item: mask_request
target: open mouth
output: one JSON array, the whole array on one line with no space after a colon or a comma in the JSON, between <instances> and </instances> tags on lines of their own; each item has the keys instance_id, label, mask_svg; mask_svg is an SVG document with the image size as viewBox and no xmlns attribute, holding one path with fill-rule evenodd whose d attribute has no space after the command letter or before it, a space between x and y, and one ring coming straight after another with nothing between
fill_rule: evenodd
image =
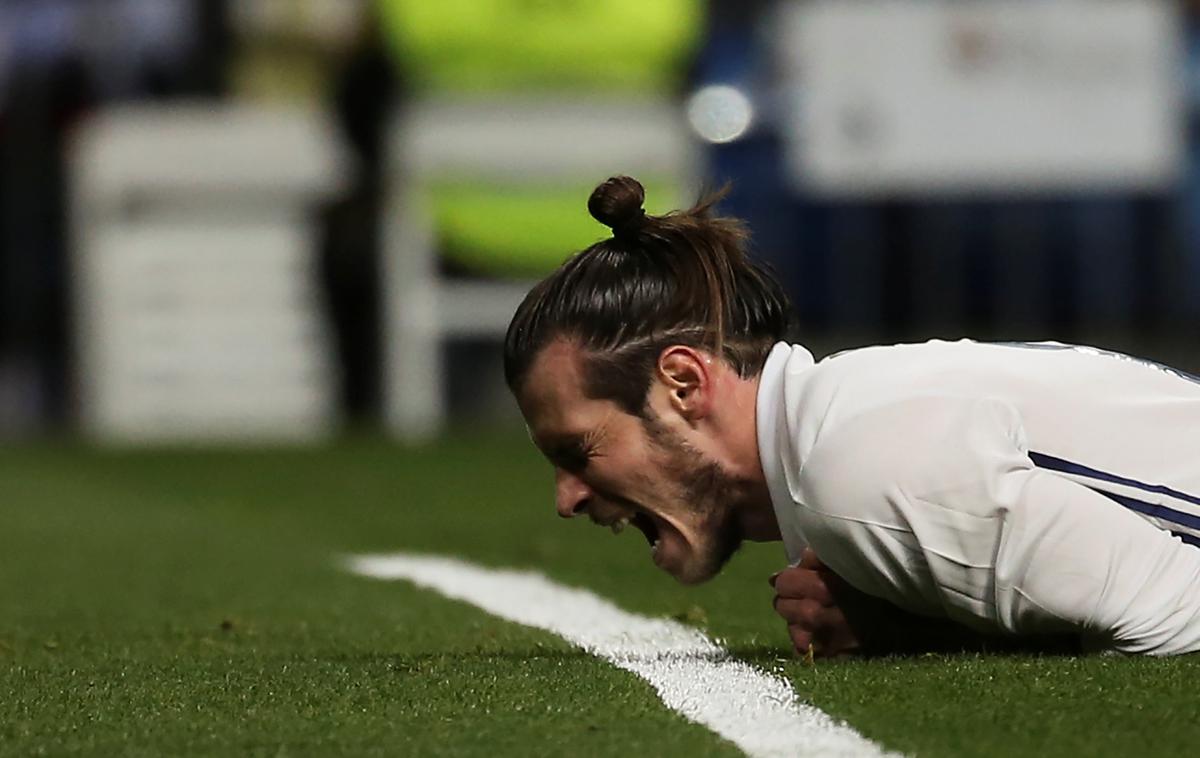
<instances>
[{"instance_id":1,"label":"open mouth","mask_svg":"<svg viewBox=\"0 0 1200 758\"><path fill-rule=\"evenodd\" d=\"M644 514L638 513L632 517L631 523L641 531L652 548L657 547L659 539L659 529L652 518Z\"/></svg>"},{"instance_id":2,"label":"open mouth","mask_svg":"<svg viewBox=\"0 0 1200 758\"><path fill-rule=\"evenodd\" d=\"M659 527L653 518L641 512L621 518L609 526L615 535L621 533L627 525L631 524L641 531L649 544L653 548L657 548L660 538Z\"/></svg>"}]
</instances>

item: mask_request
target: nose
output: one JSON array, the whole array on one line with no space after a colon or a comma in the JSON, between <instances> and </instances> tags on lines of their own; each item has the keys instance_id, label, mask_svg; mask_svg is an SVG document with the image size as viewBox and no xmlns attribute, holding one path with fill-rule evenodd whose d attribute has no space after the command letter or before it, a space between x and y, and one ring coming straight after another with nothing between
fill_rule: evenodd
<instances>
[{"instance_id":1,"label":"nose","mask_svg":"<svg viewBox=\"0 0 1200 758\"><path fill-rule=\"evenodd\" d=\"M556 508L559 515L564 518L570 518L585 512L592 494L591 490L579 477L559 468L556 472L555 486L556 490Z\"/></svg>"}]
</instances>

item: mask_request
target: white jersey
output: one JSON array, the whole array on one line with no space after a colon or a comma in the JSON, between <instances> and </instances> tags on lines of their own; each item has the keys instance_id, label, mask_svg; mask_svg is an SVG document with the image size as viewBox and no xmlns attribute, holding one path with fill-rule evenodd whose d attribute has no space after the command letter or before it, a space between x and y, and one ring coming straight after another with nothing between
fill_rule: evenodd
<instances>
[{"instance_id":1,"label":"white jersey","mask_svg":"<svg viewBox=\"0 0 1200 758\"><path fill-rule=\"evenodd\" d=\"M760 456L788 554L794 562L809 545L824 563L860 590L917 613L950 618L984 631L1017 633L1077 632L1095 644L1127 652L1166 654L1200 651L1200 380L1159 365L1100 350L1057 344L933 343L867 348L840 353L816 364L806 349L781 343L772 350L760 378L757 409Z\"/></svg>"}]
</instances>

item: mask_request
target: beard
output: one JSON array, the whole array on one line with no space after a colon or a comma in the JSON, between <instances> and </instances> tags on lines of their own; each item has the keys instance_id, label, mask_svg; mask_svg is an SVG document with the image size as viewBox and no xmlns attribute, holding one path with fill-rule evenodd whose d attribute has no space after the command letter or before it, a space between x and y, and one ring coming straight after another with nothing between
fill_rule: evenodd
<instances>
[{"instance_id":1,"label":"beard","mask_svg":"<svg viewBox=\"0 0 1200 758\"><path fill-rule=\"evenodd\" d=\"M659 462L672 499L686 504L698 520L699 543L694 546L694 556L675 576L683 584L699 584L715 577L741 546L744 538L734 507L742 486L739 481L716 461L711 460L653 415L647 415L642 419L651 445L661 458Z\"/></svg>"}]
</instances>

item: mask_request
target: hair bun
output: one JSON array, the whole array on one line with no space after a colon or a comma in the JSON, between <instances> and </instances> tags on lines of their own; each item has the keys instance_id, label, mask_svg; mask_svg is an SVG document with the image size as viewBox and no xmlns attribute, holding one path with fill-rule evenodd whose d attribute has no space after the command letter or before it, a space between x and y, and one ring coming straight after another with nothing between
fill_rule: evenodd
<instances>
[{"instance_id":1,"label":"hair bun","mask_svg":"<svg viewBox=\"0 0 1200 758\"><path fill-rule=\"evenodd\" d=\"M616 236L638 231L645 215L642 205L645 198L644 188L637 180L627 176L617 176L610 178L595 188L588 201L588 210L597 221L611 228Z\"/></svg>"}]
</instances>

